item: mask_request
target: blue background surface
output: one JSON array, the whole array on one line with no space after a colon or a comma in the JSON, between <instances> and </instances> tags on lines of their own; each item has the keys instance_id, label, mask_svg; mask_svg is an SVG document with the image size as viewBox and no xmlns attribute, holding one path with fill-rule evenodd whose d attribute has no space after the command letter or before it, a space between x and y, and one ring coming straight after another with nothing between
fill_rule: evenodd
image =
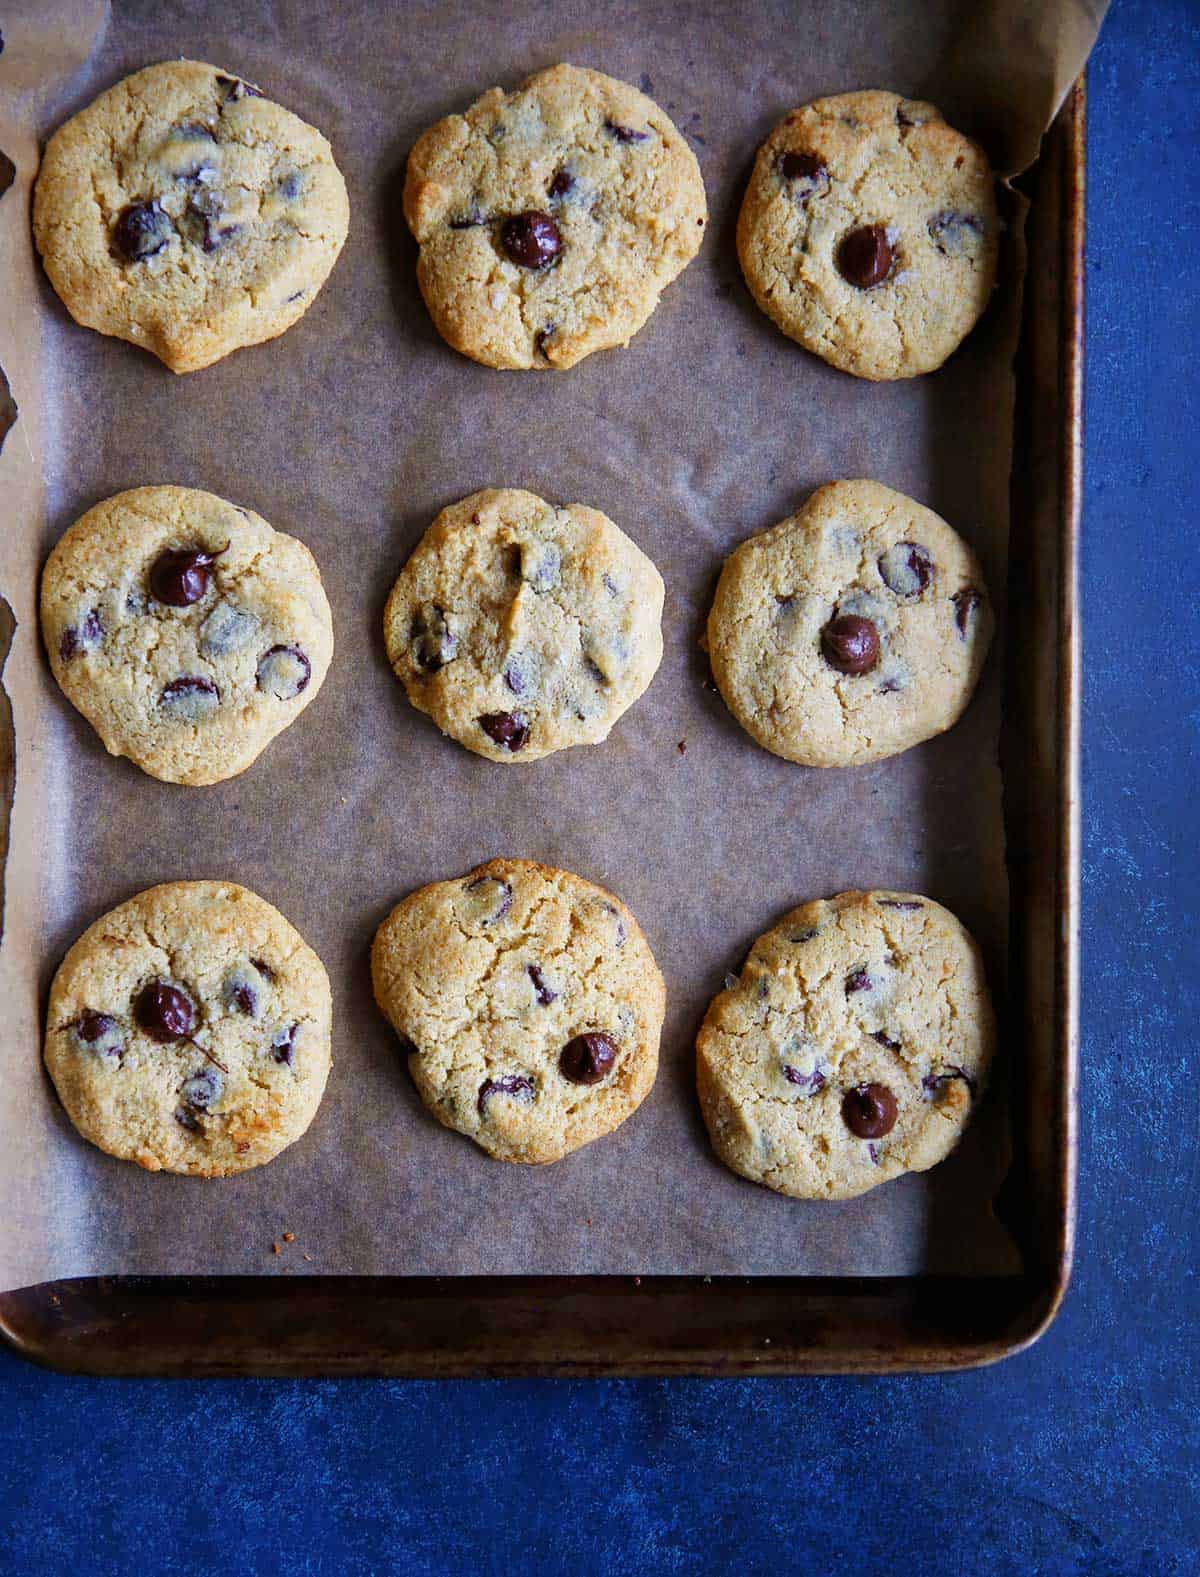
<instances>
[{"instance_id":1,"label":"blue background surface","mask_svg":"<svg viewBox=\"0 0 1200 1577\"><path fill-rule=\"evenodd\" d=\"M1200 1198L1200 1127L1194 1069L1197 1002L1195 811L1200 713L1198 406L1196 251L1200 244L1200 10L1197 0L1117 1L1090 69L1087 496L1083 564L1085 651L1083 1052L1080 1241L1074 1283L1061 1317L1033 1351L979 1374L890 1380L399 1383L345 1382L148 1383L81 1381L38 1372L0 1349L0 1571L11 1572L555 1572L771 1573L838 1569L1042 1574L1195 1572L1199 1562L1196 1208Z\"/></svg>"}]
</instances>

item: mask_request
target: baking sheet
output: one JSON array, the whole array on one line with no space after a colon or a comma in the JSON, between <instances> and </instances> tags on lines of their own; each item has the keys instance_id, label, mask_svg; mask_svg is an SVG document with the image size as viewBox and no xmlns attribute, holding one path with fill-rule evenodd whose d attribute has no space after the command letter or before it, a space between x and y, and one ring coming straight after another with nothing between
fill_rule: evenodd
<instances>
[{"instance_id":1,"label":"baking sheet","mask_svg":"<svg viewBox=\"0 0 1200 1577\"><path fill-rule=\"evenodd\" d=\"M872 386L834 372L780 336L747 297L732 244L738 203L758 143L783 112L822 93L879 85L939 102L1009 170L1026 163L1093 41L1101 9L1063 0L1042 6L730 5L500 4L256 6L27 4L5 20L0 70L0 141L19 173L0 209L0 355L22 413L1 454L0 585L17 621L3 676L15 718L16 774L0 968L2 1287L88 1273L513 1273L896 1274L1014 1269L1013 1248L987 1207L1006 1163L1004 1071L957 1154L939 1168L836 1205L790 1201L735 1178L712 1160L692 1090L692 1040L708 1001L760 932L800 899L858 885L921 889L953 908L979 937L1001 996L1007 919L997 747L1002 644L966 717L950 734L894 760L843 772L800 769L757 749L707 688L698 639L721 560L739 540L791 513L812 487L837 476L872 476L931 504L971 540L1002 606L1021 248L1015 203L998 297L966 347L942 372L914 383ZM127 71L176 54L211 60L253 80L329 135L351 191L351 238L329 283L303 321L281 339L179 380L142 353L74 326L32 260L27 204L38 138ZM593 357L566 375L495 373L455 356L438 338L420 301L400 201L406 152L426 124L563 58L644 84L693 142L708 187L711 221L704 248L627 350ZM68 944L97 914L153 882L199 876L236 878L278 905L326 960L335 993L334 1073L313 1130L266 1169L217 1183L140 1173L77 1139L39 1066L40 1021L49 980ZM558 864L615 889L641 919L669 986L661 1075L645 1106L616 1134L544 1170L497 1165L426 1117L371 999L367 951L375 926L401 894L502 852ZM248 505L313 547L332 603L339 649L321 696L243 777L200 791L160 784L110 757L52 684L36 634L36 576L50 544L88 506L121 488L165 480L209 489ZM663 668L606 744L508 770L468 755L408 705L384 658L380 616L393 576L439 507L482 485L513 485L603 508L656 560L667 582Z\"/></svg>"}]
</instances>

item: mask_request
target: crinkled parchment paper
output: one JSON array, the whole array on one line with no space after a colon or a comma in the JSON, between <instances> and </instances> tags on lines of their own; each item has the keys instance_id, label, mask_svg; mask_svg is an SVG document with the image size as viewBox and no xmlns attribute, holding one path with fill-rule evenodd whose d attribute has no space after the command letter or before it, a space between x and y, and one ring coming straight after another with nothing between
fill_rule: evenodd
<instances>
[{"instance_id":1,"label":"crinkled parchment paper","mask_svg":"<svg viewBox=\"0 0 1200 1577\"><path fill-rule=\"evenodd\" d=\"M1003 651L997 646L979 696L956 730L899 758L844 772L799 769L756 748L709 689L697 641L720 562L740 539L779 520L826 479L873 476L944 514L978 549L999 605L1005 580L1012 389L1022 258L1015 202L999 292L978 331L944 370L917 382L876 386L836 373L782 337L751 304L734 257L734 219L756 147L781 114L816 95L874 85L934 99L1009 172L1025 165L1096 35L1100 8L1069 0L1033 5L815 3L618 4L610 0L384 6L304 0L238 5L21 1L6 8L0 71L0 142L19 172L0 204L0 355L21 412L0 456L0 586L17 623L3 676L15 730L15 780L0 968L2 1287L88 1273L305 1272L901 1273L1011 1268L1013 1252L987 1206L1006 1163L1004 1076L950 1162L841 1205L792 1202L735 1178L712 1160L692 1090L692 1041L708 1001L760 932L797 901L860 884L922 890L951 906L979 936L1002 995L1007 910L997 746ZM27 210L39 143L66 116L130 70L181 53L241 73L328 134L350 187L353 226L343 257L309 314L283 338L179 379L146 354L73 325L33 257ZM435 118L563 59L642 83L693 142L713 217L702 251L628 350L595 356L567 374L495 373L454 355L438 338L419 299L400 203L405 155ZM326 960L335 994L335 1063L324 1105L309 1135L264 1170L220 1183L151 1175L105 1157L75 1136L40 1068L40 1025L49 979L69 942L98 914L151 883L186 877L234 877L278 905ZM669 985L660 1080L642 1109L617 1133L544 1170L497 1165L426 1117L370 994L367 948L376 925L401 894L502 852L560 865L613 888L641 919ZM52 542L87 507L119 489L163 481L202 487L249 505L314 549L334 608L338 652L320 698L243 777L200 791L159 784L104 750L52 683L36 631L37 573ZM603 745L505 769L463 752L408 705L384 658L380 613L394 575L438 508L477 487L508 484L601 507L654 558L666 578L665 658L654 684Z\"/></svg>"}]
</instances>

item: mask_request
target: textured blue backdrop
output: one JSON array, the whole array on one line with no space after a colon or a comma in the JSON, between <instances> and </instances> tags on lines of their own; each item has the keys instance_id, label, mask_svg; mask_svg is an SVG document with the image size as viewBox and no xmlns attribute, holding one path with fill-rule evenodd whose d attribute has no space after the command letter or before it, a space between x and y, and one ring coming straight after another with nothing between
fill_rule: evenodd
<instances>
[{"instance_id":1,"label":"textured blue backdrop","mask_svg":"<svg viewBox=\"0 0 1200 1577\"><path fill-rule=\"evenodd\" d=\"M1200 1195L1200 1137L1192 1062L1197 1003L1195 792L1200 725L1197 434L1200 376L1192 349L1200 319L1190 249L1200 247L1200 10L1197 0L1117 0L1091 69L1087 501L1083 574L1086 635L1083 1088L1080 1244L1074 1285L1060 1320L1031 1353L982 1374L905 1380L565 1383L99 1383L48 1376L0 1351L0 1570L13 1573L372 1572L775 1572L828 1569L1054 1574L1195 1572L1198 1557L1197 1313L1194 1212Z\"/></svg>"}]
</instances>

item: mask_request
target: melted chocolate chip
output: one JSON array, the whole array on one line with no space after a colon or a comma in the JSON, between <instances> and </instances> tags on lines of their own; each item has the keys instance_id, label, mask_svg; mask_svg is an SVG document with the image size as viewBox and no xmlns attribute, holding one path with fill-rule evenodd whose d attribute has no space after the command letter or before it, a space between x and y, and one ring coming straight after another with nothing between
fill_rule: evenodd
<instances>
[{"instance_id":1,"label":"melted chocolate chip","mask_svg":"<svg viewBox=\"0 0 1200 1577\"><path fill-rule=\"evenodd\" d=\"M835 617L821 631L821 648L825 661L839 672L854 676L865 674L875 667L879 658L879 640L876 626L870 619L848 614Z\"/></svg>"},{"instance_id":2,"label":"melted chocolate chip","mask_svg":"<svg viewBox=\"0 0 1200 1577\"><path fill-rule=\"evenodd\" d=\"M975 588L967 587L954 594L951 600L955 608L955 620L960 636L965 639L969 622L982 600L982 595Z\"/></svg>"},{"instance_id":3,"label":"melted chocolate chip","mask_svg":"<svg viewBox=\"0 0 1200 1577\"><path fill-rule=\"evenodd\" d=\"M541 270L555 262L562 252L562 238L554 219L548 214L539 210L531 210L510 217L504 221L500 233L501 246L512 261L529 270Z\"/></svg>"},{"instance_id":4,"label":"melted chocolate chip","mask_svg":"<svg viewBox=\"0 0 1200 1577\"><path fill-rule=\"evenodd\" d=\"M871 1038L886 1049L895 1052L902 1050L901 1042L890 1037L883 1029L871 1033Z\"/></svg>"},{"instance_id":5,"label":"melted chocolate chip","mask_svg":"<svg viewBox=\"0 0 1200 1577\"><path fill-rule=\"evenodd\" d=\"M171 239L172 226L169 218L156 201L126 205L118 217L112 233L112 248L119 257L128 262L144 262L165 248Z\"/></svg>"},{"instance_id":6,"label":"melted chocolate chip","mask_svg":"<svg viewBox=\"0 0 1200 1577\"><path fill-rule=\"evenodd\" d=\"M482 729L496 744L512 753L520 751L527 742L529 734L529 723L521 712L510 713L499 712L481 715L477 720Z\"/></svg>"},{"instance_id":7,"label":"melted chocolate chip","mask_svg":"<svg viewBox=\"0 0 1200 1577\"><path fill-rule=\"evenodd\" d=\"M560 168L551 180L547 189L549 197L560 198L569 193L574 185L574 176L565 168Z\"/></svg>"},{"instance_id":8,"label":"melted chocolate chip","mask_svg":"<svg viewBox=\"0 0 1200 1577\"><path fill-rule=\"evenodd\" d=\"M443 609L434 604L415 613L410 629L410 642L416 662L426 673L434 674L457 656L459 642L450 628Z\"/></svg>"},{"instance_id":9,"label":"melted chocolate chip","mask_svg":"<svg viewBox=\"0 0 1200 1577\"><path fill-rule=\"evenodd\" d=\"M178 716L192 721L196 721L210 714L219 705L220 693L214 682L205 676L187 675L174 680L166 685L160 695L159 704Z\"/></svg>"},{"instance_id":10,"label":"melted chocolate chip","mask_svg":"<svg viewBox=\"0 0 1200 1577\"><path fill-rule=\"evenodd\" d=\"M100 643L104 633L98 610L92 609L84 616L79 625L67 628L62 633L59 644L59 653L62 660L67 661L78 654L92 649Z\"/></svg>"},{"instance_id":11,"label":"melted chocolate chip","mask_svg":"<svg viewBox=\"0 0 1200 1577\"><path fill-rule=\"evenodd\" d=\"M200 600L208 590L212 564L227 548L212 552L199 548L165 549L155 560L150 570L149 579L151 593L159 602L176 607L189 606Z\"/></svg>"},{"instance_id":12,"label":"melted chocolate chip","mask_svg":"<svg viewBox=\"0 0 1200 1577\"><path fill-rule=\"evenodd\" d=\"M617 1056L617 1048L611 1037L602 1032L587 1032L574 1037L562 1048L559 1059L559 1069L565 1079L574 1084L593 1085L602 1081L612 1069Z\"/></svg>"},{"instance_id":13,"label":"melted chocolate chip","mask_svg":"<svg viewBox=\"0 0 1200 1577\"><path fill-rule=\"evenodd\" d=\"M935 1074L926 1074L921 1081L925 1099L931 1100L937 1097L951 1081L960 1080L966 1083L970 1095L974 1097L976 1090L975 1080L957 1065L951 1065L946 1069Z\"/></svg>"},{"instance_id":14,"label":"melted chocolate chip","mask_svg":"<svg viewBox=\"0 0 1200 1577\"><path fill-rule=\"evenodd\" d=\"M927 550L919 544L908 542L896 543L878 558L877 562L880 575L884 582L894 594L906 600L918 598L928 587L934 576L934 563Z\"/></svg>"},{"instance_id":15,"label":"melted chocolate chip","mask_svg":"<svg viewBox=\"0 0 1200 1577\"><path fill-rule=\"evenodd\" d=\"M892 1130L897 1119L898 1107L895 1095L887 1086L877 1083L867 1083L848 1090L843 1098L842 1117L847 1127L856 1137L867 1140L882 1138Z\"/></svg>"},{"instance_id":16,"label":"melted chocolate chip","mask_svg":"<svg viewBox=\"0 0 1200 1577\"><path fill-rule=\"evenodd\" d=\"M558 994L548 986L540 968L534 964L529 964L526 970L534 988L537 1002L543 1006L547 1006L557 998Z\"/></svg>"},{"instance_id":17,"label":"melted chocolate chip","mask_svg":"<svg viewBox=\"0 0 1200 1577\"><path fill-rule=\"evenodd\" d=\"M863 967L853 971L846 976L844 987L845 995L848 996L873 989L874 983L867 968Z\"/></svg>"},{"instance_id":18,"label":"melted chocolate chip","mask_svg":"<svg viewBox=\"0 0 1200 1577\"><path fill-rule=\"evenodd\" d=\"M809 1094L815 1094L824 1088L826 1081L823 1072L819 1069L815 1069L808 1073L802 1072L793 1066L785 1064L782 1069L784 1078L790 1083L800 1088Z\"/></svg>"},{"instance_id":19,"label":"melted chocolate chip","mask_svg":"<svg viewBox=\"0 0 1200 1577\"><path fill-rule=\"evenodd\" d=\"M281 1065L292 1066L296 1038L300 1027L298 1023L295 1023L276 1032L271 1041L271 1053L274 1061Z\"/></svg>"},{"instance_id":20,"label":"melted chocolate chip","mask_svg":"<svg viewBox=\"0 0 1200 1577\"><path fill-rule=\"evenodd\" d=\"M534 1086L529 1079L522 1075L507 1075L497 1080L487 1079L480 1087L477 1100L477 1109L482 1116L488 1099L495 1095L505 1095L525 1105L531 1104L535 1098Z\"/></svg>"},{"instance_id":21,"label":"melted chocolate chip","mask_svg":"<svg viewBox=\"0 0 1200 1577\"><path fill-rule=\"evenodd\" d=\"M628 144L639 143L648 139L650 134L646 131L641 131L618 124L606 118L603 128L621 144Z\"/></svg>"},{"instance_id":22,"label":"melted chocolate chip","mask_svg":"<svg viewBox=\"0 0 1200 1577\"><path fill-rule=\"evenodd\" d=\"M125 1033L119 1021L110 1015L89 1010L84 1012L71 1028L79 1043L96 1055L111 1061L119 1060L125 1048Z\"/></svg>"},{"instance_id":23,"label":"melted chocolate chip","mask_svg":"<svg viewBox=\"0 0 1200 1577\"><path fill-rule=\"evenodd\" d=\"M155 980L145 986L134 1001L134 1017L139 1026L153 1039L162 1044L185 1040L191 1037L196 1026L197 1018L195 1006L183 990L162 980Z\"/></svg>"},{"instance_id":24,"label":"melted chocolate chip","mask_svg":"<svg viewBox=\"0 0 1200 1577\"><path fill-rule=\"evenodd\" d=\"M938 250L947 256L961 252L971 239L984 235L984 223L978 216L957 211L944 210L930 217L927 224L928 232Z\"/></svg>"},{"instance_id":25,"label":"melted chocolate chip","mask_svg":"<svg viewBox=\"0 0 1200 1577\"><path fill-rule=\"evenodd\" d=\"M837 248L835 258L838 271L847 282L856 288L865 290L877 286L885 280L891 271L894 259L894 251L884 226L878 223L854 229L842 239Z\"/></svg>"},{"instance_id":26,"label":"melted chocolate chip","mask_svg":"<svg viewBox=\"0 0 1200 1577\"><path fill-rule=\"evenodd\" d=\"M290 700L301 694L308 686L311 676L311 664L302 650L292 645L278 644L268 649L261 657L257 666L256 681L259 690L279 700Z\"/></svg>"}]
</instances>

